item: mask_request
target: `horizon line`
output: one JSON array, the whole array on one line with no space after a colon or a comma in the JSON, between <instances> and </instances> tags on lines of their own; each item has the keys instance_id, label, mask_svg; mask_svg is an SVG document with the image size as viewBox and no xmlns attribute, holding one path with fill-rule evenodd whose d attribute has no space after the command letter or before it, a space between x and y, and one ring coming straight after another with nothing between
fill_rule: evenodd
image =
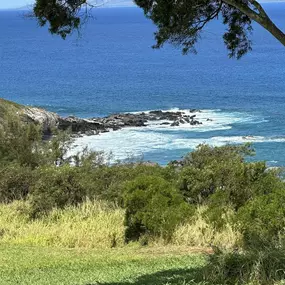
<instances>
[{"instance_id":1,"label":"horizon line","mask_svg":"<svg viewBox=\"0 0 285 285\"><path fill-rule=\"evenodd\" d=\"M94 8L130 8L138 7L138 6L134 4L128 5L119 5L113 4L113 5L107 2L108 3L103 3L100 5ZM0 11L11 11L15 10L22 11L28 10L33 7L33 4L30 4L25 6L13 8L1 8L0 6ZM268 4L272 4L285 3L285 0L276 0L272 1L268 0L261 0L260 3Z\"/></svg>"}]
</instances>

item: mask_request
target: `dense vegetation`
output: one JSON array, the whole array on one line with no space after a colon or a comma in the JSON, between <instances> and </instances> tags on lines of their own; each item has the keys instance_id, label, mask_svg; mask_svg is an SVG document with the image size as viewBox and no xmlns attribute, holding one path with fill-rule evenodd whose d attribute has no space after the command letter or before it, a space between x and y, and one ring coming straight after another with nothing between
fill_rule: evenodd
<instances>
[{"instance_id":1,"label":"dense vegetation","mask_svg":"<svg viewBox=\"0 0 285 285\"><path fill-rule=\"evenodd\" d=\"M165 167L141 163L105 164L102 155L85 151L83 155L67 157L70 140L67 134L56 133L51 141L42 141L41 127L22 122L10 116L5 119L0 126L0 242L17 244L60 245L71 247L119 247L136 240L145 245L160 241L164 244L169 244L213 246L215 254L211 256L204 277L211 279L212 284L243 284L251 282L255 284L271 284L285 279L284 231L285 227L285 187L280 170L266 168L265 162L247 162L246 156L253 155L254 151L251 145L215 147L200 145L197 150L187 155L179 165L172 163ZM222 236L231 234L231 240ZM204 238L204 244L198 242Z\"/></svg>"}]
</instances>

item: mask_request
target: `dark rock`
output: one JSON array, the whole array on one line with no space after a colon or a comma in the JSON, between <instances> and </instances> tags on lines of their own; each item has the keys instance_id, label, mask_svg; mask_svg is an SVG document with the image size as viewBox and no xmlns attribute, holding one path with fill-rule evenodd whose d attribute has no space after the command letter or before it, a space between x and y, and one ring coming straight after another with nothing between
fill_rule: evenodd
<instances>
[{"instance_id":1,"label":"dark rock","mask_svg":"<svg viewBox=\"0 0 285 285\"><path fill-rule=\"evenodd\" d=\"M190 113L201 112L201 110L197 109L190 109L189 111Z\"/></svg>"},{"instance_id":2,"label":"dark rock","mask_svg":"<svg viewBox=\"0 0 285 285\"><path fill-rule=\"evenodd\" d=\"M97 133L94 133L94 131L89 130L91 131L87 131L86 130L85 135L90 136L94 135L95 134Z\"/></svg>"},{"instance_id":3,"label":"dark rock","mask_svg":"<svg viewBox=\"0 0 285 285\"><path fill-rule=\"evenodd\" d=\"M195 120L196 114L191 116L187 115L183 112L179 111L175 112L157 110L147 113L138 113L134 114L130 113L115 114L102 118L82 119L74 116L70 116L66 118L60 118L58 124L58 128L63 130L70 129L73 133L80 134L88 134L86 135L97 134L107 132L111 129L115 131L127 127L142 127L147 126L148 121L165 121L160 124L161 125L180 126L178 125L188 123L191 125L197 125L202 123L197 120ZM198 110L192 109L193 112ZM168 122L172 120L172 123Z\"/></svg>"},{"instance_id":4,"label":"dark rock","mask_svg":"<svg viewBox=\"0 0 285 285\"><path fill-rule=\"evenodd\" d=\"M178 121L176 121L174 122L169 126L179 126L179 122Z\"/></svg>"},{"instance_id":5,"label":"dark rock","mask_svg":"<svg viewBox=\"0 0 285 285\"><path fill-rule=\"evenodd\" d=\"M196 120L192 120L190 123L190 125L197 125L202 124L202 123Z\"/></svg>"},{"instance_id":6,"label":"dark rock","mask_svg":"<svg viewBox=\"0 0 285 285\"><path fill-rule=\"evenodd\" d=\"M153 114L157 116L159 116L163 114L163 111L159 110L153 110L155 111L150 111L149 114Z\"/></svg>"},{"instance_id":7,"label":"dark rock","mask_svg":"<svg viewBox=\"0 0 285 285\"><path fill-rule=\"evenodd\" d=\"M112 127L113 131L120 130L122 128L119 126L115 126L115 125Z\"/></svg>"}]
</instances>

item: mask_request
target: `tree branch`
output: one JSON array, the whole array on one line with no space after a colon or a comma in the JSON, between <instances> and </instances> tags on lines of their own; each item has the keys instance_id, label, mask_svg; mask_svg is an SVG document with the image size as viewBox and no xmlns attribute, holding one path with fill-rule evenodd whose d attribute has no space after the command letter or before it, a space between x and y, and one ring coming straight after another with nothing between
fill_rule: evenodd
<instances>
[{"instance_id":1,"label":"tree branch","mask_svg":"<svg viewBox=\"0 0 285 285\"><path fill-rule=\"evenodd\" d=\"M224 2L220 2L220 3L216 10L206 18L203 20L198 21L196 24L197 24L196 27L197 30L202 30L207 23L211 20L212 20L217 17L218 17L219 14L221 10L223 3Z\"/></svg>"},{"instance_id":2,"label":"tree branch","mask_svg":"<svg viewBox=\"0 0 285 285\"><path fill-rule=\"evenodd\" d=\"M253 10L247 5L243 3L239 0L223 0L223 2L236 8L253 20L260 24L260 25L268 31L281 43L285 46L285 35L271 20L266 13L262 7L257 1L253 0L249 0L249 2L261 13L259 14Z\"/></svg>"},{"instance_id":3,"label":"tree branch","mask_svg":"<svg viewBox=\"0 0 285 285\"><path fill-rule=\"evenodd\" d=\"M268 17L268 16L264 9L263 8L257 1L253 0L249 0L250 3L259 11L260 15L264 17Z\"/></svg>"}]
</instances>

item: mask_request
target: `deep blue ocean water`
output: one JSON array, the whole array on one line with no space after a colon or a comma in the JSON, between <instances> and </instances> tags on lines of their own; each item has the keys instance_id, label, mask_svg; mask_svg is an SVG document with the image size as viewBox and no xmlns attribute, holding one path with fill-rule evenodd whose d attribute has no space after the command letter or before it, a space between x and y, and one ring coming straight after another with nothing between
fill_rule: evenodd
<instances>
[{"instance_id":1,"label":"deep blue ocean water","mask_svg":"<svg viewBox=\"0 0 285 285\"><path fill-rule=\"evenodd\" d=\"M202 35L202 39L197 46L198 54L183 56L180 50L167 46L160 50L152 50L154 25L144 17L142 11L136 8L110 8L94 10L94 16L81 31L81 36L75 35L64 41L57 37L49 35L46 28L39 28L34 20L28 20L23 17L24 12L14 11L0 11L0 97L29 105L40 106L65 116L72 114L83 117L103 116L111 113L180 108L181 109L198 108L204 110L203 115L214 119L213 123L197 128L162 128L154 125L143 129L126 129L122 131L84 138L75 143L81 146L85 144L95 150L113 151L114 157L122 159L131 156L156 161L163 164L172 159L178 159L200 143L207 143L214 145L252 141L256 149L256 160L266 160L270 166L285 165L285 48L267 32L254 24L253 41L253 51L240 60L229 59L221 38L224 28L219 21L210 24ZM285 3L264 4L267 11L281 28L285 29Z\"/></svg>"}]
</instances>

